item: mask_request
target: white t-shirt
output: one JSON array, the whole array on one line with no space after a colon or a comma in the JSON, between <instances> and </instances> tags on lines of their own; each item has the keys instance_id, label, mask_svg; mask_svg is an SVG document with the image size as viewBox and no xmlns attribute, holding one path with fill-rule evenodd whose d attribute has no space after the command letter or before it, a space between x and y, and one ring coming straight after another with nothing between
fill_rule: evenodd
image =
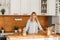
<instances>
[{"instance_id":1,"label":"white t-shirt","mask_svg":"<svg viewBox=\"0 0 60 40\"><path fill-rule=\"evenodd\" d=\"M30 21L30 19L27 21L26 30L29 34L37 34L38 32L38 27L41 31L42 29L42 28L39 22L34 21L36 20Z\"/></svg>"}]
</instances>

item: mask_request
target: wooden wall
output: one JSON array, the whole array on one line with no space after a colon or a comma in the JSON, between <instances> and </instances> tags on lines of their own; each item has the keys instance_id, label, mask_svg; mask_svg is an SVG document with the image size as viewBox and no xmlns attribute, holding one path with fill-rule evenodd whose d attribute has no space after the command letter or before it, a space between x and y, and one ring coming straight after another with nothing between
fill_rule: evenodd
<instances>
[{"instance_id":1,"label":"wooden wall","mask_svg":"<svg viewBox=\"0 0 60 40\"><path fill-rule=\"evenodd\" d=\"M13 16L9 15L10 16L4 15L6 16L0 16L0 31L2 26L3 27L5 31L13 31L15 25L16 25L20 28L22 29L22 28L26 26L27 20L28 20L30 16L24 16L26 15L23 16L19 15L21 16L16 15L16 16L11 15ZM44 29L48 26L48 16L38 16L39 21ZM13 20L16 18L22 18L22 21L17 21Z\"/></svg>"}]
</instances>

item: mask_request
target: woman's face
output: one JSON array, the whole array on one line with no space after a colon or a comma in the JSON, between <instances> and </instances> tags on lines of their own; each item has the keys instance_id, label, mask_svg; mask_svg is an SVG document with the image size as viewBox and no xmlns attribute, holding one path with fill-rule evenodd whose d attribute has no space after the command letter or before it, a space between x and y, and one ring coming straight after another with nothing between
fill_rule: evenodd
<instances>
[{"instance_id":1,"label":"woman's face","mask_svg":"<svg viewBox=\"0 0 60 40\"><path fill-rule=\"evenodd\" d=\"M32 19L35 19L36 18L36 14L33 14L32 17Z\"/></svg>"}]
</instances>

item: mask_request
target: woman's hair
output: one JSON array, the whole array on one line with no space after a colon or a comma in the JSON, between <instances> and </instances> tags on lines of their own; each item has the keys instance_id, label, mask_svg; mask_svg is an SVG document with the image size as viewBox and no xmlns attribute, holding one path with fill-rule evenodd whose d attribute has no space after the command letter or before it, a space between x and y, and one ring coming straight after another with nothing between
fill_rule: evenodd
<instances>
[{"instance_id":1,"label":"woman's hair","mask_svg":"<svg viewBox=\"0 0 60 40\"><path fill-rule=\"evenodd\" d=\"M33 11L31 15L35 14L36 15L35 11L34 13Z\"/></svg>"},{"instance_id":2,"label":"woman's hair","mask_svg":"<svg viewBox=\"0 0 60 40\"><path fill-rule=\"evenodd\" d=\"M37 15L36 14L35 12L32 12L31 17L33 16L33 14ZM31 19L30 17L30 21L32 21L32 17ZM37 21L35 17L36 23Z\"/></svg>"}]
</instances>

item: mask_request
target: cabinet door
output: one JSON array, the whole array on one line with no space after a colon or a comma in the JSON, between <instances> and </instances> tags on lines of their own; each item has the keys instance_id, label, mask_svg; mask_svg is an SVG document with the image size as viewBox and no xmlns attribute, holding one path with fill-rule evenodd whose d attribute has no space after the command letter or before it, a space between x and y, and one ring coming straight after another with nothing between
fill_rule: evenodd
<instances>
[{"instance_id":1,"label":"cabinet door","mask_svg":"<svg viewBox=\"0 0 60 40\"><path fill-rule=\"evenodd\" d=\"M41 10L41 0L21 0L21 15L31 15L32 12L36 12L39 16L41 12L40 8Z\"/></svg>"},{"instance_id":2,"label":"cabinet door","mask_svg":"<svg viewBox=\"0 0 60 40\"><path fill-rule=\"evenodd\" d=\"M60 33L60 24L55 24L55 31L56 33Z\"/></svg>"},{"instance_id":3,"label":"cabinet door","mask_svg":"<svg viewBox=\"0 0 60 40\"><path fill-rule=\"evenodd\" d=\"M41 9L40 11L41 7L41 0L11 0L11 15L31 15L32 12L36 12L38 16L39 15L41 14Z\"/></svg>"},{"instance_id":4,"label":"cabinet door","mask_svg":"<svg viewBox=\"0 0 60 40\"><path fill-rule=\"evenodd\" d=\"M55 7L56 3L55 5L56 0L47 0L47 15L55 15Z\"/></svg>"},{"instance_id":5,"label":"cabinet door","mask_svg":"<svg viewBox=\"0 0 60 40\"><path fill-rule=\"evenodd\" d=\"M60 15L60 0L56 0L56 13L59 17Z\"/></svg>"},{"instance_id":6,"label":"cabinet door","mask_svg":"<svg viewBox=\"0 0 60 40\"><path fill-rule=\"evenodd\" d=\"M36 12L38 16L39 15L41 14L41 0L31 0L31 12Z\"/></svg>"},{"instance_id":7,"label":"cabinet door","mask_svg":"<svg viewBox=\"0 0 60 40\"><path fill-rule=\"evenodd\" d=\"M0 0L0 10L1 12L1 9L5 9L5 11L4 15L9 15L10 11L10 0ZM2 13L0 12L0 16Z\"/></svg>"},{"instance_id":8,"label":"cabinet door","mask_svg":"<svg viewBox=\"0 0 60 40\"><path fill-rule=\"evenodd\" d=\"M52 24L59 24L59 16L53 16L52 19Z\"/></svg>"},{"instance_id":9,"label":"cabinet door","mask_svg":"<svg viewBox=\"0 0 60 40\"><path fill-rule=\"evenodd\" d=\"M20 6L21 8L20 3L21 3L20 0L12 0L10 1L11 3L10 7L11 5L10 9L11 8L10 10L11 14L9 15L20 15Z\"/></svg>"},{"instance_id":10,"label":"cabinet door","mask_svg":"<svg viewBox=\"0 0 60 40\"><path fill-rule=\"evenodd\" d=\"M21 8L20 12L21 10L21 15L29 15L30 13L30 11L31 7L30 9L31 4L31 0L21 0Z\"/></svg>"}]
</instances>

